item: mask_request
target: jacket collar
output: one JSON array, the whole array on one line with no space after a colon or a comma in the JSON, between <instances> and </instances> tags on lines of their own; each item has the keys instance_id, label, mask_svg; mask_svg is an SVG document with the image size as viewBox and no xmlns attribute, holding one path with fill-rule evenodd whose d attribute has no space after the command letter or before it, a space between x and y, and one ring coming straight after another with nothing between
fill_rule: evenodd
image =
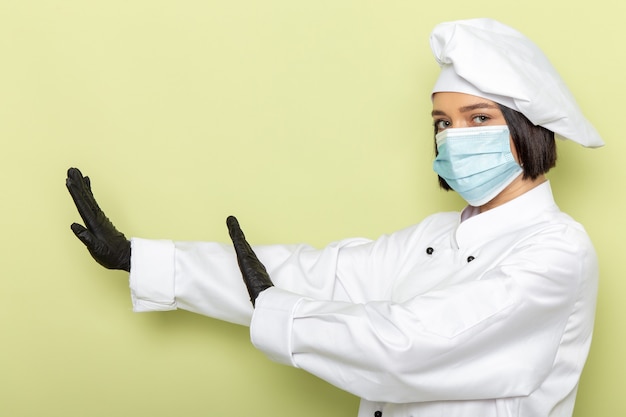
<instances>
[{"instance_id":1,"label":"jacket collar","mask_svg":"<svg viewBox=\"0 0 626 417\"><path fill-rule=\"evenodd\" d=\"M510 232L520 227L535 223L548 211L559 211L553 197L550 182L546 181L516 198L502 205L479 214L474 215L462 221L462 218L467 217L468 212L475 208L467 206L459 216L459 223L455 231L455 239L458 247L463 247L474 242L480 241Z\"/></svg>"}]
</instances>

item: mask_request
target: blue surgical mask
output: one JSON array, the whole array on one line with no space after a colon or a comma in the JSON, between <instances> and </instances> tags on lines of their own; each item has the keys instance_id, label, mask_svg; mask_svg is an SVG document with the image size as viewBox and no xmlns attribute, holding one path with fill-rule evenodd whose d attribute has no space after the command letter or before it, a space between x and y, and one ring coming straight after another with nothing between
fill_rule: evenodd
<instances>
[{"instance_id":1,"label":"blue surgical mask","mask_svg":"<svg viewBox=\"0 0 626 417\"><path fill-rule=\"evenodd\" d=\"M481 206L494 198L516 178L523 172L522 168L515 160L510 148L510 134L507 125L463 128L449 128L437 134L436 139L438 154L433 164L434 171L446 181L448 185L472 206Z\"/></svg>"}]
</instances>

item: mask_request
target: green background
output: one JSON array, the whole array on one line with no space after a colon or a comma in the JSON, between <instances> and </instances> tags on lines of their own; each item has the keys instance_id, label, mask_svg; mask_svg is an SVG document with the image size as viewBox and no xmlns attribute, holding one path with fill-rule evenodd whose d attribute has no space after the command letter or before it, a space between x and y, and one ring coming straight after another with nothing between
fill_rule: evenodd
<instances>
[{"instance_id":1,"label":"green background","mask_svg":"<svg viewBox=\"0 0 626 417\"><path fill-rule=\"evenodd\" d=\"M229 213L237 215L253 244L306 242L319 246L344 237L375 237L410 225L435 211L460 209L464 203L454 194L439 191L431 165L433 155L429 92L438 72L427 41L432 27L442 21L484 16L499 19L532 37L551 59L608 145L593 151L568 142L559 142L559 163L549 175L560 207L584 224L595 243L601 261L601 282L594 341L579 391L576 417L626 416L622 395L626 380L624 323L623 236L625 231L623 185L625 181L623 119L626 64L625 2L602 0L580 3L563 0L494 1L252 0L219 1L79 0L0 0L0 161L2 277L0 281L0 416L281 416L356 416L357 399L301 371L272 363L250 345L247 329L185 312L132 314L126 273L106 271L94 263L68 227L79 218L64 185L66 168L77 166L90 176L98 200L114 223L128 236L190 240L228 240L224 220Z\"/></svg>"}]
</instances>

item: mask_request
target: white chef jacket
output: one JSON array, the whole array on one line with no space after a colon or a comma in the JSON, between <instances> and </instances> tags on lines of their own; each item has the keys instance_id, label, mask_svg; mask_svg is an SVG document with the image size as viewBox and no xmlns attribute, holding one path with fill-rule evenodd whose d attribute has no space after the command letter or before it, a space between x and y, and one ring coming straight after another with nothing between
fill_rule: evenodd
<instances>
[{"instance_id":1,"label":"white chef jacket","mask_svg":"<svg viewBox=\"0 0 626 417\"><path fill-rule=\"evenodd\" d=\"M362 399L358 416L405 417L571 417L577 388L591 341L599 270L595 251L583 227L556 207L548 181L510 202L462 221L461 213L441 213L430 216L418 224L375 240L345 239L320 250L304 245L273 245L253 247L276 285L260 294L253 311L230 244L132 239L131 292L135 311L154 311L180 308L216 318L250 326L252 343L274 360L305 370Z\"/></svg>"}]
</instances>

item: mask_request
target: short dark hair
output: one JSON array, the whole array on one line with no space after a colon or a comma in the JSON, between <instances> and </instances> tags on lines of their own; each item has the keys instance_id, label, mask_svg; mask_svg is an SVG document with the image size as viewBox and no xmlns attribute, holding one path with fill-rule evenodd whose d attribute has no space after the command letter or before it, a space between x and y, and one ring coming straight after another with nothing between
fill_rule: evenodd
<instances>
[{"instance_id":1,"label":"short dark hair","mask_svg":"<svg viewBox=\"0 0 626 417\"><path fill-rule=\"evenodd\" d=\"M535 125L521 113L505 106L498 104L509 129L520 163L523 169L523 178L532 180L547 172L556 165L557 153L555 137L554 133L548 129L541 126ZM440 187L446 190L452 189L440 175L439 180ZM438 129L435 125L435 135Z\"/></svg>"}]
</instances>

